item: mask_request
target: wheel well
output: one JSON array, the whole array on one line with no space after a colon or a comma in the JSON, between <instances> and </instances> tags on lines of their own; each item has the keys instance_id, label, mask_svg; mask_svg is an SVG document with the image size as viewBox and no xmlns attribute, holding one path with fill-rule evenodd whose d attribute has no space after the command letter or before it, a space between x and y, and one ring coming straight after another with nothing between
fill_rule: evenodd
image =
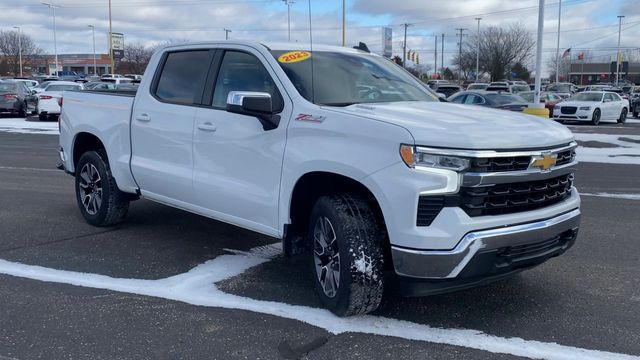
<instances>
[{"instance_id":1,"label":"wheel well","mask_svg":"<svg viewBox=\"0 0 640 360\"><path fill-rule=\"evenodd\" d=\"M286 255L293 255L303 253L309 250L306 239L312 208L319 197L328 195L342 193L348 193L357 195L368 201L380 228L384 233L385 244L384 248L385 256L390 255L390 249L383 213L378 202L373 194L366 186L351 178L338 174L326 172L312 172L304 175L297 181L292 194L289 213L291 223L286 227L283 245Z\"/></svg>"},{"instance_id":2,"label":"wheel well","mask_svg":"<svg viewBox=\"0 0 640 360\"><path fill-rule=\"evenodd\" d=\"M73 163L75 168L80 158L85 152L94 150L105 149L105 147L101 141L95 135L88 133L84 132L78 134L74 142L73 151Z\"/></svg>"}]
</instances>

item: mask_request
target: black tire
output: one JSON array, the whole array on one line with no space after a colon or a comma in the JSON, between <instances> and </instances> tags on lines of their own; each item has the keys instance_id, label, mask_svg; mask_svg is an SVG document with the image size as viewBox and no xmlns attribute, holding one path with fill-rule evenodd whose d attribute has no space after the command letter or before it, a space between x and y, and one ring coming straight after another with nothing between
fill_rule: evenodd
<instances>
[{"instance_id":1,"label":"black tire","mask_svg":"<svg viewBox=\"0 0 640 360\"><path fill-rule=\"evenodd\" d=\"M638 112L634 110L633 113L633 117L638 118L639 113Z\"/></svg>"},{"instance_id":2,"label":"black tire","mask_svg":"<svg viewBox=\"0 0 640 360\"><path fill-rule=\"evenodd\" d=\"M595 111L593 113L591 123L592 121L592 124L597 126L598 125L600 121L601 115L600 109L595 109Z\"/></svg>"},{"instance_id":3,"label":"black tire","mask_svg":"<svg viewBox=\"0 0 640 360\"><path fill-rule=\"evenodd\" d=\"M18 112L18 116L21 117L26 117L27 115L27 105L24 101Z\"/></svg>"},{"instance_id":4,"label":"black tire","mask_svg":"<svg viewBox=\"0 0 640 360\"><path fill-rule=\"evenodd\" d=\"M347 194L320 197L312 209L309 228L309 239L313 246L313 251L311 264L315 287L323 305L338 316L348 316L368 313L377 309L382 299L384 286L383 265L383 237L372 211L364 199ZM324 267L325 283L328 281L329 267L335 263L323 265L323 261L330 258L334 261L337 253L338 269L331 272L332 277L338 274L337 290L327 292L321 280ZM333 232L332 241L323 249L317 234L318 226L322 223L326 225L325 219L329 221L330 228Z\"/></svg>"},{"instance_id":5,"label":"black tire","mask_svg":"<svg viewBox=\"0 0 640 360\"><path fill-rule=\"evenodd\" d=\"M622 111L621 112L620 116L617 121L619 123L624 123L626 122L627 114L628 111L626 107L623 107Z\"/></svg>"},{"instance_id":6,"label":"black tire","mask_svg":"<svg viewBox=\"0 0 640 360\"><path fill-rule=\"evenodd\" d=\"M40 113L39 115L38 113L38 119L41 121L46 121L48 118L49 117L45 114Z\"/></svg>"},{"instance_id":7,"label":"black tire","mask_svg":"<svg viewBox=\"0 0 640 360\"><path fill-rule=\"evenodd\" d=\"M88 223L95 226L107 226L119 223L124 219L128 211L129 205L129 196L118 189L115 180L112 176L105 152L100 150L85 152L79 159L75 172L75 187L77 203L83 216ZM90 206L85 206L85 202L90 203ZM97 172L97 176L92 176ZM89 175L89 180L85 175ZM89 171L86 174L85 169ZM99 200L96 198L100 195ZM95 202L91 201L95 198Z\"/></svg>"}]
</instances>

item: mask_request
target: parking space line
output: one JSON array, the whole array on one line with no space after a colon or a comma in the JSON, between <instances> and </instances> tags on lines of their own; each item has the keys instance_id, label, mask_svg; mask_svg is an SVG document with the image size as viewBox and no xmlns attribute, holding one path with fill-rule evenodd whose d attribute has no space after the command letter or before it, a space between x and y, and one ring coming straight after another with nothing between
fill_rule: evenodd
<instances>
[{"instance_id":1,"label":"parking space line","mask_svg":"<svg viewBox=\"0 0 640 360\"><path fill-rule=\"evenodd\" d=\"M55 169L38 168L22 167L18 167L0 166L0 170L10 170L29 171L37 171L52 172L63 173L61 170Z\"/></svg>"},{"instance_id":2,"label":"parking space line","mask_svg":"<svg viewBox=\"0 0 640 360\"><path fill-rule=\"evenodd\" d=\"M581 196L602 197L611 198L613 198L631 200L640 200L640 194L630 194L612 193L600 192L598 193L580 193Z\"/></svg>"},{"instance_id":3,"label":"parking space line","mask_svg":"<svg viewBox=\"0 0 640 360\"><path fill-rule=\"evenodd\" d=\"M598 360L620 359L629 360L640 360L638 356L566 346L558 344L518 338L507 338L490 335L477 330L435 328L425 325L402 320L369 315L344 318L338 318L327 310L271 301L258 300L223 292L216 287L215 283L240 275L249 269L268 261L280 252L279 244L253 248L250 252L235 252L230 255L222 255L195 267L186 273L158 280L150 280L115 278L103 275L54 269L0 260L0 273L13 276L42 281L142 295L184 302L192 305L244 310L300 321L326 330L334 334L354 332L451 345L531 358L567 360L571 359Z\"/></svg>"}]
</instances>

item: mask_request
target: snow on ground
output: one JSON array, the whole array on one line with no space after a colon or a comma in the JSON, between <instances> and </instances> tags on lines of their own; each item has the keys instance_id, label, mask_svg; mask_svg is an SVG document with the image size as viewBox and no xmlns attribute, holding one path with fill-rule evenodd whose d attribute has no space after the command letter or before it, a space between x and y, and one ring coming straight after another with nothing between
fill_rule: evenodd
<instances>
[{"instance_id":1,"label":"snow on ground","mask_svg":"<svg viewBox=\"0 0 640 360\"><path fill-rule=\"evenodd\" d=\"M0 121L0 131L6 132L17 133L41 134L59 135L58 122L48 121L44 122L34 121L28 121L24 118L2 118Z\"/></svg>"},{"instance_id":2,"label":"snow on ground","mask_svg":"<svg viewBox=\"0 0 640 360\"><path fill-rule=\"evenodd\" d=\"M371 315L339 318L327 310L270 301L258 300L222 292L214 284L241 274L250 268L268 261L280 252L279 245L270 245L252 249L248 252L230 251L230 255L222 255L195 267L186 273L159 280L148 280L115 278L103 275L60 270L0 260L0 273L13 276L43 281L150 296L183 302L194 305L232 309L239 309L301 321L326 330L334 334L353 332L395 337L413 340L452 345L536 359L583 360L596 359L600 360L615 359L640 360L640 357L623 354L579 348L557 344L519 338L507 338L490 335L476 330L435 328L422 324Z\"/></svg>"},{"instance_id":3,"label":"snow on ground","mask_svg":"<svg viewBox=\"0 0 640 360\"><path fill-rule=\"evenodd\" d=\"M574 133L575 138L580 142L593 142L604 143L597 145L602 147L592 147L588 144L579 146L576 150L578 161L583 162L609 163L622 164L636 164L640 165L640 136L636 135L617 135L603 134L581 133Z\"/></svg>"}]
</instances>

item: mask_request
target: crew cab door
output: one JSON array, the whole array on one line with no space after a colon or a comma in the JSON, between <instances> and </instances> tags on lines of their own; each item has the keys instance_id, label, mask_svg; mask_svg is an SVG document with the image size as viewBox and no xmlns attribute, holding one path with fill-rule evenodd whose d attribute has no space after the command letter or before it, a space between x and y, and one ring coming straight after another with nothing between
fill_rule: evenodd
<instances>
[{"instance_id":1,"label":"crew cab door","mask_svg":"<svg viewBox=\"0 0 640 360\"><path fill-rule=\"evenodd\" d=\"M286 126L292 112L292 105L281 84L263 55L251 48L238 46L234 48L218 49L210 77L212 79L208 107L197 108L194 131L194 170L193 174L195 195L195 201L213 217L274 236L278 236L278 205L280 182L286 137ZM281 118L279 127L266 131L257 117L226 112L227 97L230 91L266 92L271 95L274 108Z\"/></svg>"},{"instance_id":2,"label":"crew cab door","mask_svg":"<svg viewBox=\"0 0 640 360\"><path fill-rule=\"evenodd\" d=\"M131 168L135 179L143 195L150 198L175 205L189 204L193 203L193 185L192 181L193 161L193 131L196 112L201 101L203 91L213 55L213 51L206 49L190 49L165 53L159 65L150 88L139 90L134 105L131 123L131 142L132 149Z\"/></svg>"}]
</instances>

